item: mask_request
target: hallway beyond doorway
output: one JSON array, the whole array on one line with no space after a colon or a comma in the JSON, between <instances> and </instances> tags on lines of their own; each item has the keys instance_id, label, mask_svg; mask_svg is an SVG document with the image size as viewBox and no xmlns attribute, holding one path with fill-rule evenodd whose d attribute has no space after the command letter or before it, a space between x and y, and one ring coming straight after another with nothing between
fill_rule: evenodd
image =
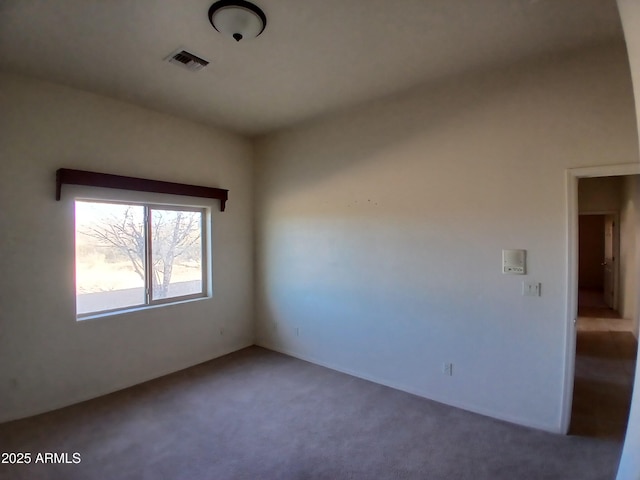
<instances>
[{"instance_id":1,"label":"hallway beyond doorway","mask_svg":"<svg viewBox=\"0 0 640 480\"><path fill-rule=\"evenodd\" d=\"M604 294L603 290L589 289L584 289L580 288L578 295L578 317L583 318L596 318L621 319L620 314L615 310L608 307L604 299ZM628 327L630 332L632 327Z\"/></svg>"}]
</instances>

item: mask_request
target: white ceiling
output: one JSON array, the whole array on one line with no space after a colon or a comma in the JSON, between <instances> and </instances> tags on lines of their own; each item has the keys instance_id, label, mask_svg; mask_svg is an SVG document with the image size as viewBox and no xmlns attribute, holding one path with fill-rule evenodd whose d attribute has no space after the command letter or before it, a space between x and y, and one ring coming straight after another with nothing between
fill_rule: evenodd
<instances>
[{"instance_id":1,"label":"white ceiling","mask_svg":"<svg viewBox=\"0 0 640 480\"><path fill-rule=\"evenodd\" d=\"M268 24L261 37L237 43L213 30L206 15L212 0L1 0L0 5L0 69L27 74L141 104L151 108L249 134L262 133L355 104L399 92L422 83L485 66L623 38L615 0L254 0L267 14ZM162 60L180 46L212 62L204 71L193 73Z\"/></svg>"}]
</instances>

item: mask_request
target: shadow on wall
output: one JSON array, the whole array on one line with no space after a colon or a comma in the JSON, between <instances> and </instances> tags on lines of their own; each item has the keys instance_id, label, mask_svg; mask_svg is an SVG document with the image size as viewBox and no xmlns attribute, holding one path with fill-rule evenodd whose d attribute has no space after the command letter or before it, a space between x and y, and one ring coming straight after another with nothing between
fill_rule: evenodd
<instances>
[{"instance_id":1,"label":"shadow on wall","mask_svg":"<svg viewBox=\"0 0 640 480\"><path fill-rule=\"evenodd\" d=\"M419 143L426 154L415 161L443 168L442 161L464 178L470 174L458 163L467 163L470 159L452 157L448 150L462 141L474 146L478 163L485 154L502 160L505 168L533 169L530 159L533 151L548 152L550 143L569 150L584 148L586 158L591 150L582 143L584 136L590 133L572 124L571 118L592 117L595 109L601 114L600 124L592 127L595 141L602 137L602 132L621 122L610 113L619 111L618 102L625 111L631 87L625 45L617 42L607 46L534 58L488 70L475 71L456 77L418 86L378 101L331 116L329 122L323 117L283 132L257 138L256 149L260 160L277 166L281 157L297 157L297 167L289 165L287 174L288 194L291 188L305 190L329 177L348 175L348 170L367 164L388 160L390 154L400 155L414 143ZM496 125L474 135L473 129L466 131L464 137L452 138L447 132L477 124L477 118L486 115L487 123ZM502 118L494 118L486 106L499 104L509 113ZM257 170L262 182L269 183L270 177L258 161ZM593 74L594 65L598 65L599 72L610 72L605 82ZM511 128L528 132L516 138L505 135ZM404 172L408 178L412 175L409 170ZM313 130L312 136L303 134ZM616 96L611 92L624 92ZM575 83L578 77L583 83Z\"/></svg>"},{"instance_id":2,"label":"shadow on wall","mask_svg":"<svg viewBox=\"0 0 640 480\"><path fill-rule=\"evenodd\" d=\"M472 74L384 100L367 107L262 138L257 145L257 186L256 297L257 339L258 343L435 399L536 428L558 431L564 380L566 285L566 254L565 169L601 161L604 154L620 162L638 151L628 65L624 48L614 46L513 65L502 70ZM522 296L522 278L501 274L501 248L526 248L531 280L543 283L543 298ZM447 382L441 367L444 362L455 363L453 382Z\"/></svg>"}]
</instances>

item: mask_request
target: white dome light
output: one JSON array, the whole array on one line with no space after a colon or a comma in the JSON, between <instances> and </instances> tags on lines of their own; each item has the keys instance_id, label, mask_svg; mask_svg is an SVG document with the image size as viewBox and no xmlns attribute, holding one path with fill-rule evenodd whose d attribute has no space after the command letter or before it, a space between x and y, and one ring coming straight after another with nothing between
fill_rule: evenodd
<instances>
[{"instance_id":1,"label":"white dome light","mask_svg":"<svg viewBox=\"0 0 640 480\"><path fill-rule=\"evenodd\" d=\"M209 18L212 25L216 30L235 39L237 41L249 38L254 38L261 34L266 25L266 17L263 11L258 7L250 2L239 0L220 0L212 5L209 10Z\"/></svg>"}]
</instances>

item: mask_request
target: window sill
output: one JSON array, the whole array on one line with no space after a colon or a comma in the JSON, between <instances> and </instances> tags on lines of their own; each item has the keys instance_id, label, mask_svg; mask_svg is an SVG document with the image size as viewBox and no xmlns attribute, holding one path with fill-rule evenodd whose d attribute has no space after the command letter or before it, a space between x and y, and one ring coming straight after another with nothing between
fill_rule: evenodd
<instances>
[{"instance_id":1,"label":"window sill","mask_svg":"<svg viewBox=\"0 0 640 480\"><path fill-rule=\"evenodd\" d=\"M93 320L134 313L185 304L205 300L211 299L212 295L207 295L203 296L199 296L191 298L185 298L172 301L170 300L165 302L148 305L142 305L114 310L104 311L80 315L76 315L76 321L81 322L87 320Z\"/></svg>"}]
</instances>

